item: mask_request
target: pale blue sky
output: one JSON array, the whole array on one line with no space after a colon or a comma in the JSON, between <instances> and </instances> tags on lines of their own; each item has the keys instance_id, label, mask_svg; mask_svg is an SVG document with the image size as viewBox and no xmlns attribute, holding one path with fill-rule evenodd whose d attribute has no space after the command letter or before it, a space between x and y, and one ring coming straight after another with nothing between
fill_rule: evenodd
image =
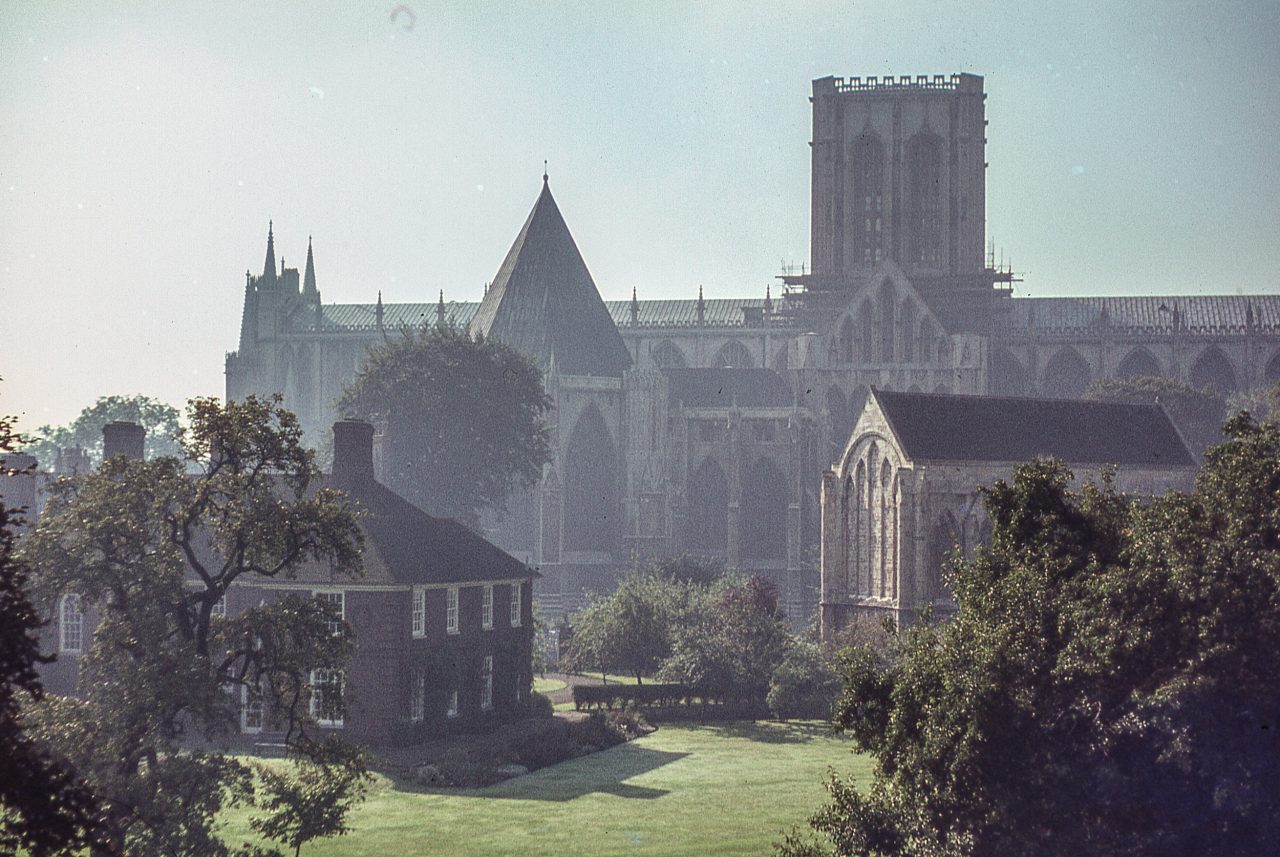
<instances>
[{"instance_id":1,"label":"pale blue sky","mask_svg":"<svg viewBox=\"0 0 1280 857\"><path fill-rule=\"evenodd\" d=\"M1280 287L1280 164L1280 3L1072 3L924 2L539 4L411 2L392 20L397 3L345 0L339 3L1 2L0 9L0 407L28 428L69 419L99 395L141 392L179 404L193 394L221 394L223 353L236 346L244 270L261 270L267 219L275 220L278 255L300 267L313 234L319 283L325 301L390 301L479 299L539 191L543 158L549 159L553 191L605 298L662 298L761 294L784 262L808 261L809 81L822 75L975 73L987 76L988 235L1026 276L1021 293L1039 295L1277 291Z\"/></svg>"}]
</instances>

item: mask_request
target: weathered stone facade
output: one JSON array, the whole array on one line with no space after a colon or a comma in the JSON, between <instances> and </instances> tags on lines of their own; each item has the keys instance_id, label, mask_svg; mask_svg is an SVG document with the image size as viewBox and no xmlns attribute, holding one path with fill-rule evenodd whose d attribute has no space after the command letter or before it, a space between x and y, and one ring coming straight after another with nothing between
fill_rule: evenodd
<instances>
[{"instance_id":1,"label":"weathered stone facade","mask_svg":"<svg viewBox=\"0 0 1280 857\"><path fill-rule=\"evenodd\" d=\"M861 615L888 616L898 623L911 622L927 607L942 617L956 608L941 574L947 559L957 548L968 558L979 544L990 544L991 530L978 489L1009 478L1017 464L1039 454L1064 459L1079 482L1098 481L1103 465L1117 465L1116 488L1140 496L1154 496L1172 489L1189 489L1196 469L1194 458L1160 406L1020 398L966 397L872 392L836 465L822 475L821 631L825 640Z\"/></svg>"},{"instance_id":2,"label":"weathered stone facade","mask_svg":"<svg viewBox=\"0 0 1280 857\"><path fill-rule=\"evenodd\" d=\"M985 199L983 79L973 75L925 78L824 78L814 82L812 270L784 273L777 293L727 299L601 301L546 185L482 303L457 302L326 304L321 301L310 247L305 273L276 267L272 235L262 276L247 276L239 348L226 359L228 398L279 391L316 436L334 421L333 402L360 366L366 349L402 327L438 323L478 327L517 344L542 364L554 403L554 461L536 487L490 532L505 547L541 568L546 603L572 603L584 588L602 588L640 556L709 552L776 577L796 615L816 605L819 475L844 446L869 389L979 394L1077 396L1092 379L1154 373L1230 392L1280 380L1280 296L1014 298L1013 275L984 253ZM744 395L690 396L688 379L674 381L680 369L740 379L728 385ZM531 291L546 297L545 307L572 306L574 323L530 303ZM747 386L762 384L774 392L761 400L745 394ZM521 311L499 310L496 304L510 299ZM603 308L577 315L583 301ZM627 353L617 353L611 324Z\"/></svg>"}]
</instances>

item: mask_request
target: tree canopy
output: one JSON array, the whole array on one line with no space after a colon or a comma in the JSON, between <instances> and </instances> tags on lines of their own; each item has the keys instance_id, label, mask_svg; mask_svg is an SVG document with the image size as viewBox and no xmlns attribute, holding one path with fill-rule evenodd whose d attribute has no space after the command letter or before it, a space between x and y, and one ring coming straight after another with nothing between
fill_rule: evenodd
<instances>
[{"instance_id":1,"label":"tree canopy","mask_svg":"<svg viewBox=\"0 0 1280 857\"><path fill-rule=\"evenodd\" d=\"M779 607L776 587L765 577L744 578L726 574L722 564L682 560L666 561L626 574L611 595L596 598L573 618L573 636L566 651L566 664L570 669L613 671L635 675L638 681L655 674L662 681L680 683L707 694L764 703L772 675L793 642Z\"/></svg>"},{"instance_id":2,"label":"tree canopy","mask_svg":"<svg viewBox=\"0 0 1280 857\"><path fill-rule=\"evenodd\" d=\"M84 408L76 419L64 426L41 426L24 447L24 451L36 457L41 467L49 471L56 465L58 452L78 447L88 456L90 467L96 467L102 460L103 426L114 421L134 422L146 429L146 458L181 455L181 437L180 412L172 406L143 395L126 396L114 395L99 398L94 404Z\"/></svg>"},{"instance_id":3,"label":"tree canopy","mask_svg":"<svg viewBox=\"0 0 1280 857\"><path fill-rule=\"evenodd\" d=\"M520 353L501 343L446 326L409 330L371 350L365 366L339 398L339 411L384 425L383 481L429 513L475 524L485 509L501 510L513 490L534 484L551 458L549 434L545 421L550 404L539 369Z\"/></svg>"},{"instance_id":4,"label":"tree canopy","mask_svg":"<svg viewBox=\"0 0 1280 857\"><path fill-rule=\"evenodd\" d=\"M37 631L43 624L27 592L30 570L14 554L18 529L25 521L23 508L9 507L0 497L0 852L15 853L21 848L36 857L87 844L97 809L90 794L61 760L55 758L28 735L21 718L21 708L44 697L36 667L53 659L40 654ZM25 472L11 465L8 456L23 439L12 430L12 419L0 416L0 477L20 477Z\"/></svg>"},{"instance_id":5,"label":"tree canopy","mask_svg":"<svg viewBox=\"0 0 1280 857\"><path fill-rule=\"evenodd\" d=\"M1036 460L984 493L993 528L992 546L954 567L952 585L958 608L951 622L908 629L889 656L861 648L848 651L835 723L877 760L870 789L836 778L830 784L831 802L811 820L823 843L792 840L781 849L786 854L1071 855L1197 854L1226 855L1271 853L1280 835L1280 430L1240 414L1225 425L1227 442L1210 450L1193 491L1138 504L1108 483L1072 490L1072 476L1061 463Z\"/></svg>"},{"instance_id":6,"label":"tree canopy","mask_svg":"<svg viewBox=\"0 0 1280 857\"><path fill-rule=\"evenodd\" d=\"M80 773L104 808L100 828L102 854L220 855L232 852L214 832L214 816L227 803L250 802L260 789L246 763L215 751L179 751L193 737L208 738L238 730L242 696L260 697L291 752L361 778L362 757L342 744L316 738L309 713L311 669L340 669L351 647L349 630L335 635L331 609L308 596L286 596L233 615L217 608L232 585L291 578L304 563L328 564L340 577L360 575L362 540L354 511L341 493L310 485L318 473L293 415L278 406L278 400L222 404L206 398L192 401L183 460L171 457L134 461L117 456L92 473L57 481L40 521L23 539L19 555L32 568L32 584L48 608L72 593L97 621L81 664L79 697L49 697L30 709L33 732Z\"/></svg>"}]
</instances>

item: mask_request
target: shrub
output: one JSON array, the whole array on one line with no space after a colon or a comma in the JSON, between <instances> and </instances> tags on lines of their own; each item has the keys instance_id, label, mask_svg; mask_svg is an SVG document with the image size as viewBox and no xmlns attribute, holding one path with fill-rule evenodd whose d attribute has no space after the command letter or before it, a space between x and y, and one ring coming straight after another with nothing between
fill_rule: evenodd
<instances>
[{"instance_id":1,"label":"shrub","mask_svg":"<svg viewBox=\"0 0 1280 857\"><path fill-rule=\"evenodd\" d=\"M830 719L833 705L840 693L841 687L837 674L829 658L820 647L812 643L796 642L788 650L781 663L772 673L766 703L774 717L780 720L796 718Z\"/></svg>"},{"instance_id":2,"label":"shrub","mask_svg":"<svg viewBox=\"0 0 1280 857\"><path fill-rule=\"evenodd\" d=\"M549 697L544 694L537 692L533 692L530 697L529 712L531 717L543 719L554 717L554 706Z\"/></svg>"}]
</instances>

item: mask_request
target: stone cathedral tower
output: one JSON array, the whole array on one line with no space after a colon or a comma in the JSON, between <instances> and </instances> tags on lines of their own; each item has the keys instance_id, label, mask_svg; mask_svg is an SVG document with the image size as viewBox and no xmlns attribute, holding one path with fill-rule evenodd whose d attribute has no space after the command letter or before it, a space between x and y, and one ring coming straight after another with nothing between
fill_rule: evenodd
<instances>
[{"instance_id":1,"label":"stone cathedral tower","mask_svg":"<svg viewBox=\"0 0 1280 857\"><path fill-rule=\"evenodd\" d=\"M984 252L985 212L985 121L983 78L969 73L946 76L821 78L813 81L811 232L812 273L803 278L803 285L812 292L844 291L885 259L898 265L922 297L952 330L986 331L991 314L992 286L1001 276L988 268Z\"/></svg>"}]
</instances>

